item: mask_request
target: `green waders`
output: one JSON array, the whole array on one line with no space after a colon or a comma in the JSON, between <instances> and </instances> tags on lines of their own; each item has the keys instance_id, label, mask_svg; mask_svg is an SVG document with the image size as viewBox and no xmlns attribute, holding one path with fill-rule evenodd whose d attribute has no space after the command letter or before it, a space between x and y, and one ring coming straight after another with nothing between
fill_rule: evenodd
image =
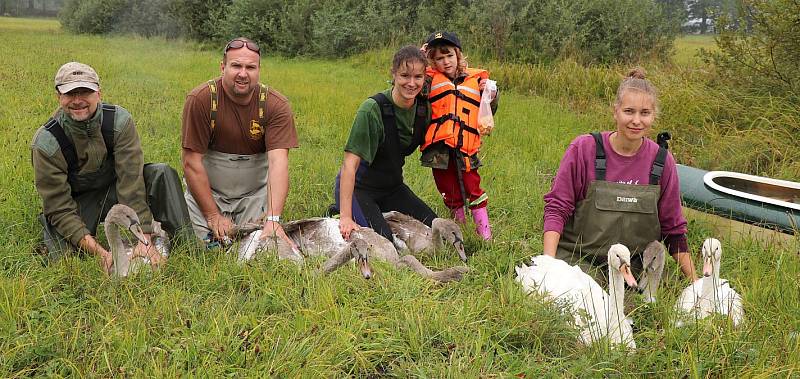
<instances>
[{"instance_id":1,"label":"green waders","mask_svg":"<svg viewBox=\"0 0 800 379\"><path fill-rule=\"evenodd\" d=\"M185 239L188 233L189 221L189 214L182 196L181 183L176 171L166 164L160 163L144 164L143 173L146 190L146 200L155 220L161 222L163 228L172 238ZM69 181L73 192L73 196L78 206L78 214L92 235L96 235L97 227L111 207L118 202L116 190L116 175L114 171L114 161L108 158L97 172L72 176ZM69 250L76 248L65 240L46 219L43 214L39 214L39 221L43 227L43 238L51 260L56 260Z\"/></svg>"},{"instance_id":2,"label":"green waders","mask_svg":"<svg viewBox=\"0 0 800 379\"><path fill-rule=\"evenodd\" d=\"M605 181L605 153L600 135L593 132L597 145L595 164L596 180L590 183L586 198L578 203L574 213L565 226L559 242L556 257L574 265L579 265L585 272L606 275L605 271L593 272L607 266L607 253L610 246L617 243L624 244L632 252L631 263L634 274L638 277L642 270L642 253L647 244L661 237L660 221L658 215L658 201L660 197L660 179L666 154L665 148L660 150L652 166L649 185L632 185Z\"/></svg>"}]
</instances>

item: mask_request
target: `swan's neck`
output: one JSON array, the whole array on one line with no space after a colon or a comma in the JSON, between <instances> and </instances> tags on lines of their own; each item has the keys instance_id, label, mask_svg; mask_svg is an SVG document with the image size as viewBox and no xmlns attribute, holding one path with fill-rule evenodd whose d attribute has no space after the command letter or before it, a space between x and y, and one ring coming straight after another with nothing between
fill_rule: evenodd
<instances>
[{"instance_id":1,"label":"swan's neck","mask_svg":"<svg viewBox=\"0 0 800 379\"><path fill-rule=\"evenodd\" d=\"M431 230L431 236L433 247L436 249L440 249L444 247L444 239L442 238L441 231L439 228L432 227Z\"/></svg>"},{"instance_id":2,"label":"swan's neck","mask_svg":"<svg viewBox=\"0 0 800 379\"><path fill-rule=\"evenodd\" d=\"M701 292L701 296L700 307L701 311L707 314L714 312L717 307L717 303L715 293L716 288L719 286L720 267L720 260L714 259L712 262L712 277L704 277Z\"/></svg>"},{"instance_id":3,"label":"swan's neck","mask_svg":"<svg viewBox=\"0 0 800 379\"><path fill-rule=\"evenodd\" d=\"M609 330L615 333L620 333L618 336L621 342L621 322L625 319L624 308L624 280L619 270L612 268L610 264L608 268L609 280L609 295L610 299L609 304L609 311L608 315L609 319Z\"/></svg>"},{"instance_id":4,"label":"swan's neck","mask_svg":"<svg viewBox=\"0 0 800 379\"><path fill-rule=\"evenodd\" d=\"M125 254L125 247L122 241L118 225L112 222L105 222L104 226L106 237L108 241L111 252L114 265L114 271L118 273L117 269L118 270L120 266L120 262L119 258L121 254Z\"/></svg>"}]
</instances>

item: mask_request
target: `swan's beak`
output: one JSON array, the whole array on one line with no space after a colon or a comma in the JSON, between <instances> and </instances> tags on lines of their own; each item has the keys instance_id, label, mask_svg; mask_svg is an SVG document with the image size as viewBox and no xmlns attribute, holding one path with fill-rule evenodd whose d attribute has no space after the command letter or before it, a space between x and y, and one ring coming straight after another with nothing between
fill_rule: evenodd
<instances>
[{"instance_id":1,"label":"swan's beak","mask_svg":"<svg viewBox=\"0 0 800 379\"><path fill-rule=\"evenodd\" d=\"M467 257L465 251L464 245L462 239L457 236L455 232L453 233L454 237L453 247L454 245L454 247L457 251L461 260L466 263L467 261Z\"/></svg>"},{"instance_id":2,"label":"swan's beak","mask_svg":"<svg viewBox=\"0 0 800 379\"><path fill-rule=\"evenodd\" d=\"M628 286L634 289L638 289L638 284L636 280L632 274L630 268L628 264L623 263L619 268L619 270L622 274L624 279Z\"/></svg>"},{"instance_id":3,"label":"swan's beak","mask_svg":"<svg viewBox=\"0 0 800 379\"><path fill-rule=\"evenodd\" d=\"M708 277L712 276L713 272L712 262L712 258L709 256L704 259L703 270L703 275L704 277Z\"/></svg>"},{"instance_id":4,"label":"swan's beak","mask_svg":"<svg viewBox=\"0 0 800 379\"><path fill-rule=\"evenodd\" d=\"M359 255L357 259L357 264L363 277L366 279L370 279L372 275L371 268L368 261L368 257L365 255Z\"/></svg>"},{"instance_id":5,"label":"swan's beak","mask_svg":"<svg viewBox=\"0 0 800 379\"><path fill-rule=\"evenodd\" d=\"M149 245L149 242L141 228L139 224L135 222L134 222L128 228L131 233L133 233L137 240L146 246Z\"/></svg>"}]
</instances>

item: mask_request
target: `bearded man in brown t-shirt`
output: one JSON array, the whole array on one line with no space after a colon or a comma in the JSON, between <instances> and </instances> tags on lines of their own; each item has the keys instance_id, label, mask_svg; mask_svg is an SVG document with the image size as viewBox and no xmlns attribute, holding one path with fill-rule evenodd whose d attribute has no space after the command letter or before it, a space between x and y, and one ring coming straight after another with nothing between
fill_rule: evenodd
<instances>
[{"instance_id":1,"label":"bearded man in brown t-shirt","mask_svg":"<svg viewBox=\"0 0 800 379\"><path fill-rule=\"evenodd\" d=\"M221 67L221 77L198 86L187 95L182 116L182 159L187 189L185 196L195 232L200 239L210 237L221 242L232 236L234 225L255 220L265 212L266 216L263 229L266 235L277 236L294 246L281 227L280 218L289 188L288 163L288 149L299 147L292 111L288 100L278 92L259 83L260 53L258 45L247 38L235 38L225 46Z\"/></svg>"}]
</instances>

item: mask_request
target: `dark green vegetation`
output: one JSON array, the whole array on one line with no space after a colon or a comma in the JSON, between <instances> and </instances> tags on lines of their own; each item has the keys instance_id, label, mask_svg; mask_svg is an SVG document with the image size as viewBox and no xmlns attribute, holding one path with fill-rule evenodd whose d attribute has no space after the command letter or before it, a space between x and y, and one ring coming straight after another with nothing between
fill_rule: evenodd
<instances>
[{"instance_id":1,"label":"dark green vegetation","mask_svg":"<svg viewBox=\"0 0 800 379\"><path fill-rule=\"evenodd\" d=\"M631 61L643 56L666 57L680 23L677 19L667 18L658 0L589 0L567 1L448 0L432 2L413 0L328 0L320 1L298 0L285 1L271 0L214 1L202 0L114 0L67 0L60 17L63 25L71 31L85 33L131 32L146 36L183 36L198 41L220 44L234 36L243 35L258 41L269 51L288 56L300 55L330 57L347 56L380 47L421 42L430 32L443 28L460 33L465 46L473 46L469 53L493 58L526 62L550 61L563 54L578 55L587 62Z\"/></svg>"},{"instance_id":2,"label":"dark green vegetation","mask_svg":"<svg viewBox=\"0 0 800 379\"><path fill-rule=\"evenodd\" d=\"M351 265L325 278L315 273L321 262L313 261L301 269L268 256L242 267L230 255L181 249L175 252L164 270L115 282L105 277L90 257L76 257L48 266L33 250L40 236L34 220L41 207L32 184L28 145L34 131L56 107L52 78L59 65L73 59L92 64L101 76L104 100L123 105L135 116L148 161L165 161L178 168L180 113L186 91L218 74L219 48L206 52L186 43L155 38L109 37L64 34L55 22L0 18L4 64L0 66L0 205L0 377L44 376L135 377L194 375L198 376L427 377L593 376L721 377L796 376L800 371L800 296L798 247L765 246L755 241L729 242L728 236L718 236L726 246L722 271L743 296L748 322L734 330L723 318L678 330L670 326L671 307L685 283L670 259L659 303L648 307L634 294L637 351L629 356L603 346L579 347L565 317L535 297L526 297L512 280L513 265L541 251L542 200L565 147L576 134L613 126L608 101L624 68L587 68L568 61L552 67L503 65L480 61L506 85L494 133L485 143L483 173L497 240L484 245L470 234L467 243L472 271L459 283L437 286L407 272L376 263L374 279L363 281ZM290 98L295 111L302 147L290 154L292 186L285 215L290 219L320 215L331 201L332 183L355 109L365 97L387 86L389 53L384 51L337 61L264 57L261 78ZM759 153L761 137L743 142L722 161L713 117L724 109L724 90L714 88L695 68L663 66L650 69L662 93L663 122L671 122L678 137L675 154L722 167ZM427 170L416 164L414 155L407 166L408 184L441 213L445 213ZM421 258L435 268L460 263L452 251ZM690 244L697 251L702 239L710 235L708 226L691 221ZM772 140L775 155L789 142L783 137Z\"/></svg>"}]
</instances>

